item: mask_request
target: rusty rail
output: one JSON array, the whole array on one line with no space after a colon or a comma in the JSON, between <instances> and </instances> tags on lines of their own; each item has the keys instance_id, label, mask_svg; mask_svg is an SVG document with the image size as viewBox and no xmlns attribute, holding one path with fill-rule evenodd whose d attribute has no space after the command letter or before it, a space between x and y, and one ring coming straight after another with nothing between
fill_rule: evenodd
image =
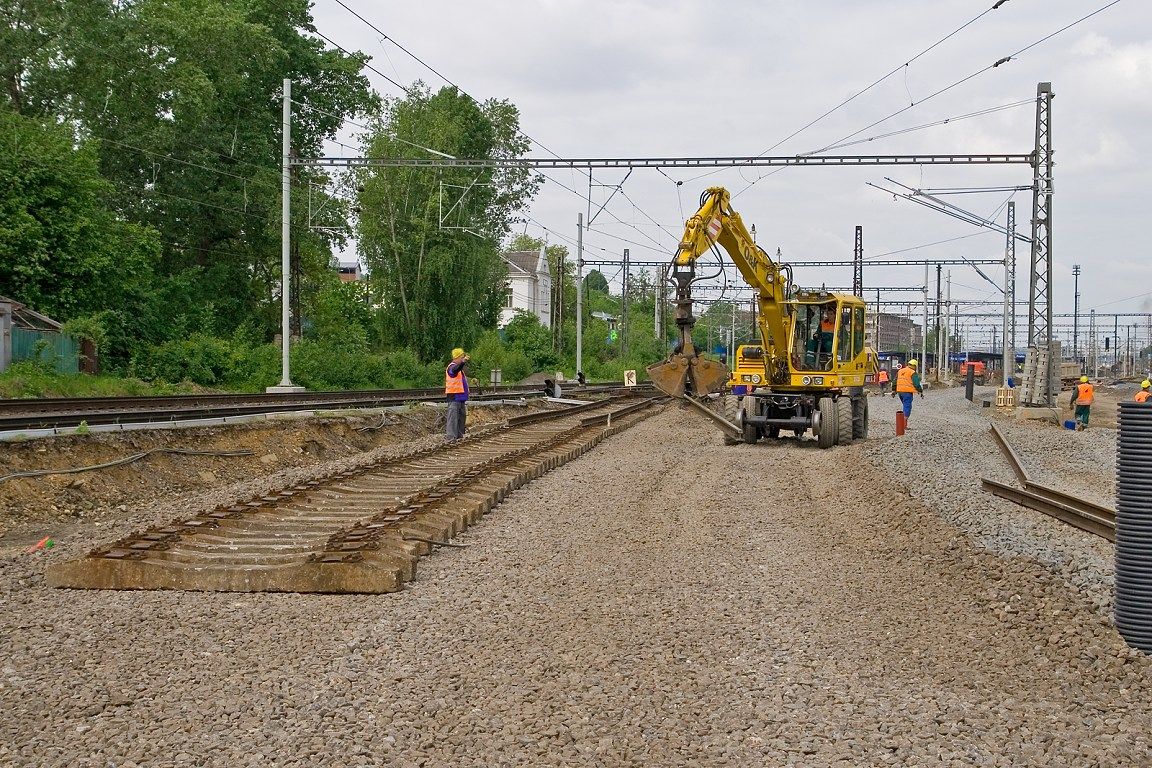
<instances>
[{"instance_id":1,"label":"rusty rail","mask_svg":"<svg viewBox=\"0 0 1152 768\"><path fill-rule=\"evenodd\" d=\"M149 529L94 550L85 557L53 566L46 575L51 586L81 588L377 593L395 591L414 577L417 560L479 519L511 491L587 451L605 438L649 415L658 398L625 405L612 400L549 413L549 417L531 420L519 419L501 429L336 474ZM601 423L612 417L611 427Z\"/></svg>"},{"instance_id":2,"label":"rusty rail","mask_svg":"<svg viewBox=\"0 0 1152 768\"><path fill-rule=\"evenodd\" d=\"M986 478L981 478L982 487L997 496L1056 518L1087 532L1100 536L1110 541L1115 542L1116 514L1114 510L1032 480L1020 457L997 426L993 423L990 430L994 440L1008 459L1013 470L1023 487L1017 487Z\"/></svg>"}]
</instances>

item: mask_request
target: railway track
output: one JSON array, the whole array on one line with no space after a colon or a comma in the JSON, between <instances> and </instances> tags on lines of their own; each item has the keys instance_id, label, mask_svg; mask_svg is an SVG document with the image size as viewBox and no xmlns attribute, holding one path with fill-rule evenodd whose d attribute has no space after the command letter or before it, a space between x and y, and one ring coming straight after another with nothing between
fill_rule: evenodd
<instances>
[{"instance_id":1,"label":"railway track","mask_svg":"<svg viewBox=\"0 0 1152 768\"><path fill-rule=\"evenodd\" d=\"M417 560L479 519L511 491L591 449L604 438L647 417L663 398L646 398L626 404L616 397L558 411L539 412L511 419L500 429L297 485L239 503L156 526L98 548L81 558L54 566L48 570L48 584L58 587L110 589L154 589L352 593L394 592L414 577Z\"/></svg>"},{"instance_id":2,"label":"railway track","mask_svg":"<svg viewBox=\"0 0 1152 768\"><path fill-rule=\"evenodd\" d=\"M1003 433L996 425L992 423L991 432L993 438L1008 460L1022 487L1013 486L986 478L981 478L982 487L993 494L1056 518L1085 531L1115 542L1116 514L1114 510L1033 481L1026 467Z\"/></svg>"},{"instance_id":3,"label":"railway track","mask_svg":"<svg viewBox=\"0 0 1152 768\"><path fill-rule=\"evenodd\" d=\"M0 400L0 432L28 429L74 428L80 424L95 425L162 422L191 419L213 418L305 410L332 410L397 406L416 401L439 400L444 397L442 388L335 392L224 394L135 397L16 399ZM539 385L478 388L471 396L471 400L482 401L543 394ZM581 394L610 394L622 390L618 385L594 385L578 389ZM650 384L640 388L649 391Z\"/></svg>"}]
</instances>

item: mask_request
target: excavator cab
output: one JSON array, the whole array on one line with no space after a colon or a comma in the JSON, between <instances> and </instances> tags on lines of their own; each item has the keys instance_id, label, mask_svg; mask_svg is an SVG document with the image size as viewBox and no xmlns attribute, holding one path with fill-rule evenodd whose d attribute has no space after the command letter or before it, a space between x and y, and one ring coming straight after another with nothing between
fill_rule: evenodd
<instances>
[{"instance_id":1,"label":"excavator cab","mask_svg":"<svg viewBox=\"0 0 1152 768\"><path fill-rule=\"evenodd\" d=\"M795 304L793 335L793 368L806 371L823 371L830 370L835 353L836 301L830 301L817 304Z\"/></svg>"}]
</instances>

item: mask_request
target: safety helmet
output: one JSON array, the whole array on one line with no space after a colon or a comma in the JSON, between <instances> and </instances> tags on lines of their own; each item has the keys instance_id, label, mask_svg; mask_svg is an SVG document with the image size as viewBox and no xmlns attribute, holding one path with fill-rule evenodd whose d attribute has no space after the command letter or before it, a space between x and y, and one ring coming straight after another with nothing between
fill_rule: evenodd
<instances>
[{"instance_id":1,"label":"safety helmet","mask_svg":"<svg viewBox=\"0 0 1152 768\"><path fill-rule=\"evenodd\" d=\"M917 367L918 365L918 360L913 359L908 361L908 365L913 367Z\"/></svg>"},{"instance_id":2,"label":"safety helmet","mask_svg":"<svg viewBox=\"0 0 1152 768\"><path fill-rule=\"evenodd\" d=\"M451 355L452 359L458 358L464 355L465 353L464 349L457 347L452 350Z\"/></svg>"},{"instance_id":3,"label":"safety helmet","mask_svg":"<svg viewBox=\"0 0 1152 768\"><path fill-rule=\"evenodd\" d=\"M1082 375L1080 378L1080 382L1082 383L1086 383L1090 380L1089 379L1086 375Z\"/></svg>"},{"instance_id":4,"label":"safety helmet","mask_svg":"<svg viewBox=\"0 0 1152 768\"><path fill-rule=\"evenodd\" d=\"M1141 386L1143 389L1147 389L1151 387L1152 387L1152 381L1146 379L1141 382Z\"/></svg>"}]
</instances>

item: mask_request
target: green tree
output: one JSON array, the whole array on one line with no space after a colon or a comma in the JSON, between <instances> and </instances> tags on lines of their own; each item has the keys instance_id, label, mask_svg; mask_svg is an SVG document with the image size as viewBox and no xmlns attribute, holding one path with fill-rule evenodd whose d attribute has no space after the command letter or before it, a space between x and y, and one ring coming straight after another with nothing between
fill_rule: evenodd
<instances>
[{"instance_id":1,"label":"green tree","mask_svg":"<svg viewBox=\"0 0 1152 768\"><path fill-rule=\"evenodd\" d=\"M362 256L371 273L374 298L382 308L379 318L386 338L415 349L423 360L439 359L452 346L470 346L483 330L494 326L504 300L507 270L499 255L499 245L508 232L515 214L538 189L537 177L527 169L399 168L367 168L357 174L359 243ZM507 158L521 156L527 149L527 142L518 131L518 111L507 101L490 100L480 105L454 88L444 88L434 94L420 83L405 98L389 100L365 138L369 157L428 156L414 145L466 158Z\"/></svg>"},{"instance_id":2,"label":"green tree","mask_svg":"<svg viewBox=\"0 0 1152 768\"><path fill-rule=\"evenodd\" d=\"M323 139L334 135L346 117L372 110L377 102L361 72L366 57L332 50L313 33L308 0L23 0L0 9L0 72L9 109L73 127L80 141L96 140L100 173L112 183L111 204L127 220L147 224L159 232L162 251L158 272L167 279L161 323L148 327L148 312L139 319L137 331L143 338L171 338L189 327L223 333L256 314L268 335L275 325L279 275L280 90L282 77L293 80L293 150L301 156L321 154ZM310 282L326 271L333 247L347 230L346 213L336 205L323 206L322 221L305 222L309 194L298 194L294 212L297 273ZM314 209L326 199L327 177L302 171L295 176L298 192L311 192ZM324 224L324 231L304 224Z\"/></svg>"},{"instance_id":3,"label":"green tree","mask_svg":"<svg viewBox=\"0 0 1152 768\"><path fill-rule=\"evenodd\" d=\"M530 360L535 371L553 371L559 364L560 358L553 349L551 331L543 325L534 314L519 310L504 329L506 345L511 349L520 351Z\"/></svg>"},{"instance_id":4,"label":"green tree","mask_svg":"<svg viewBox=\"0 0 1152 768\"><path fill-rule=\"evenodd\" d=\"M605 294L609 294L609 288L608 281L600 271L592 269L584 279L584 285L587 291L597 291Z\"/></svg>"},{"instance_id":5,"label":"green tree","mask_svg":"<svg viewBox=\"0 0 1152 768\"><path fill-rule=\"evenodd\" d=\"M110 309L129 314L143 311L160 248L159 239L151 228L122 221L106 204L111 187L99 177L96 147L90 142L76 146L67 127L21 116L0 107L0 292L64 321ZM118 334L112 333L113 351L117 351Z\"/></svg>"}]
</instances>

